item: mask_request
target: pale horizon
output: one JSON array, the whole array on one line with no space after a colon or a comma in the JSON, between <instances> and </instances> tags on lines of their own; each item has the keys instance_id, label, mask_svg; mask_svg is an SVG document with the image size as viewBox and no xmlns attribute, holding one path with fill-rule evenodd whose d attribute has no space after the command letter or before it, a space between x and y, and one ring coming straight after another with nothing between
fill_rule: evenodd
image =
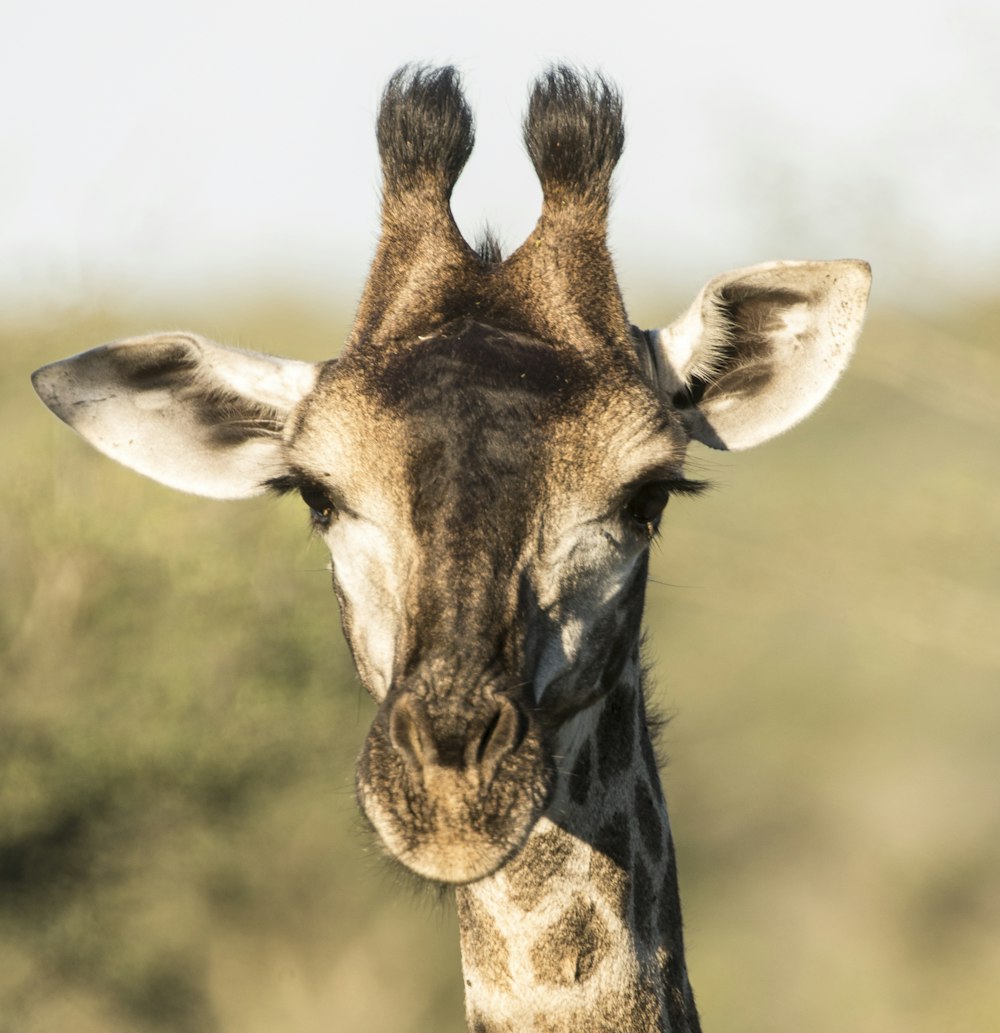
<instances>
[{"instance_id":1,"label":"pale horizon","mask_svg":"<svg viewBox=\"0 0 1000 1033\"><path fill-rule=\"evenodd\" d=\"M1000 37L1000 14L979 1L944 10L924 2L901 9L889 0L848 0L835 8L809 11L783 0L705 7L619 3L613 16L596 3L574 4L572 17L515 0L499 12L478 11L450 0L426 12L393 3L347 15L334 6L294 0L282 8L180 0L168 9L100 0L85 7L63 3L13 5L0 46L0 78L8 101L0 118L0 296L7 311L38 305L73 306L104 295L147 301L240 288L353 300L364 277L378 230L378 170L372 122L385 78L405 61L458 64L477 120L477 147L455 193L455 218L470 239L488 224L510 251L527 235L538 213L539 191L520 141L519 124L530 79L553 60L599 69L622 88L629 141L617 175L610 235L626 294L661 290L671 298L687 295L720 270L774 258L865 257L875 268L875 298L917 305L992 290L1000 267L1000 83L993 52Z\"/></svg>"}]
</instances>

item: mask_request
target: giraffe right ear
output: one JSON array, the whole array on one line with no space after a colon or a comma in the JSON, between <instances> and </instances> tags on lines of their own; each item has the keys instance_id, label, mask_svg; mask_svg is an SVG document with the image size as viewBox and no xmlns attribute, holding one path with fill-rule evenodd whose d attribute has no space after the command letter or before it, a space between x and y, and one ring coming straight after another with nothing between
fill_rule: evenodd
<instances>
[{"instance_id":1,"label":"giraffe right ear","mask_svg":"<svg viewBox=\"0 0 1000 1033\"><path fill-rule=\"evenodd\" d=\"M844 260L825 262L771 262L723 274L708 283L685 314L665 329L648 331L646 336L655 359L657 386L684 420L691 437L717 449L745 449L772 438L806 417L828 395L850 359L864 319L872 276L867 262Z\"/></svg>"},{"instance_id":2,"label":"giraffe right ear","mask_svg":"<svg viewBox=\"0 0 1000 1033\"><path fill-rule=\"evenodd\" d=\"M190 333L164 333L110 343L38 369L31 378L38 395L53 412L99 450L127 466L173 488L215 498L241 498L263 493L268 481L285 473L282 432L291 411L313 389L320 365L226 348Z\"/></svg>"}]
</instances>

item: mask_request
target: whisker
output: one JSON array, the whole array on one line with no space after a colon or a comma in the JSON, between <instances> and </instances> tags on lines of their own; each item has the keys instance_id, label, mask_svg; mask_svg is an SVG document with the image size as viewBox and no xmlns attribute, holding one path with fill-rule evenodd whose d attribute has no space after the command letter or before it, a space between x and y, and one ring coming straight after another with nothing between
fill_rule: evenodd
<instances>
[{"instance_id":1,"label":"whisker","mask_svg":"<svg viewBox=\"0 0 1000 1033\"><path fill-rule=\"evenodd\" d=\"M647 583L652 583L659 586L680 589L694 589L701 586L696 585L668 582L664 581L648 576L647 579Z\"/></svg>"}]
</instances>

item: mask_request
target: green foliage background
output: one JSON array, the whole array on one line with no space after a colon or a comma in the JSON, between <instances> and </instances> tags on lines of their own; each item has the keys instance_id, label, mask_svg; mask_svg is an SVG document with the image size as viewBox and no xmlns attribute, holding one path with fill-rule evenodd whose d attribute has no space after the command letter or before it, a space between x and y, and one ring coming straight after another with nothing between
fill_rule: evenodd
<instances>
[{"instance_id":1,"label":"green foliage background","mask_svg":"<svg viewBox=\"0 0 1000 1033\"><path fill-rule=\"evenodd\" d=\"M457 1031L463 1028L457 937L451 905L401 884L356 816L352 766L372 713L341 640L323 555L294 500L217 503L174 494L99 457L45 411L27 385L31 368L114 337L182 323L233 344L319 359L345 334L346 316L305 304L256 301L206 312L80 312L0 329L0 1001L0 1033L314 1033ZM720 1033L923 1033L993 1029L1000 1002L1000 305L968 302L932 320L876 308L843 386L813 420L757 451L734 457L695 452L691 469L718 485L709 498L671 505L649 588L648 635L660 706L675 716L665 732L666 784L679 851L690 965L706 1029ZM637 305L633 317L654 326L670 313Z\"/></svg>"}]
</instances>

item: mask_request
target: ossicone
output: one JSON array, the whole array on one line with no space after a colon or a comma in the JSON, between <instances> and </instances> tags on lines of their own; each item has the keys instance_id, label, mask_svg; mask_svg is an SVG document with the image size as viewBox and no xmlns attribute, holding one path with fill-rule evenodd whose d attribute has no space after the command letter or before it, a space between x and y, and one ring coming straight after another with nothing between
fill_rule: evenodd
<instances>
[{"instance_id":1,"label":"ossicone","mask_svg":"<svg viewBox=\"0 0 1000 1033\"><path fill-rule=\"evenodd\" d=\"M473 117L462 92L459 72L453 67L430 68L408 64L396 71L384 89L378 114L376 134L383 170L384 191L388 197L397 191L431 189L449 197L474 145Z\"/></svg>"},{"instance_id":2,"label":"ossicone","mask_svg":"<svg viewBox=\"0 0 1000 1033\"><path fill-rule=\"evenodd\" d=\"M525 145L547 198L554 193L569 193L583 198L607 200L611 176L624 148L623 101L617 89L599 73L582 73L562 64L550 68L534 82L523 127Z\"/></svg>"}]
</instances>

